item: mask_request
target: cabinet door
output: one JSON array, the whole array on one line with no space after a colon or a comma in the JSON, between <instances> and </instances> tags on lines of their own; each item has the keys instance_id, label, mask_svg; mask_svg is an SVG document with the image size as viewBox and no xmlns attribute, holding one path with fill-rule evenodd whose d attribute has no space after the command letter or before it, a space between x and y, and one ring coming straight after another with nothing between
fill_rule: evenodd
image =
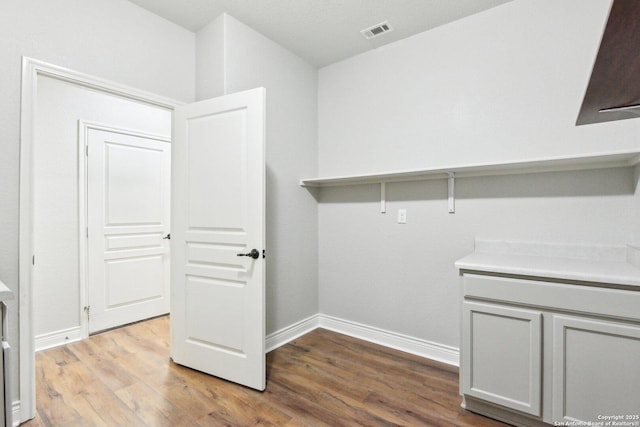
<instances>
[{"instance_id":1,"label":"cabinet door","mask_svg":"<svg viewBox=\"0 0 640 427\"><path fill-rule=\"evenodd\" d=\"M468 395L539 417L541 413L541 402L542 312L489 304L464 301L463 306L463 330L461 376L463 394Z\"/></svg>"},{"instance_id":2,"label":"cabinet door","mask_svg":"<svg viewBox=\"0 0 640 427\"><path fill-rule=\"evenodd\" d=\"M640 416L640 326L557 315L554 319L553 402L553 419L558 422L594 422L603 421L597 416L618 415L636 417ZM638 423L638 418L622 420Z\"/></svg>"}]
</instances>

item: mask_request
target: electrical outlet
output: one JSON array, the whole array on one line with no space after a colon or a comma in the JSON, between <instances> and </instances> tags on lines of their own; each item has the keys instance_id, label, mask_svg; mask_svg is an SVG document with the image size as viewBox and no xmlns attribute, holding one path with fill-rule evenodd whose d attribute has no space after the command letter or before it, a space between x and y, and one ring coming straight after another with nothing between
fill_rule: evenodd
<instances>
[{"instance_id":1,"label":"electrical outlet","mask_svg":"<svg viewBox=\"0 0 640 427\"><path fill-rule=\"evenodd\" d=\"M398 209L398 213L397 222L399 224L406 224L407 220L407 213L406 209Z\"/></svg>"}]
</instances>

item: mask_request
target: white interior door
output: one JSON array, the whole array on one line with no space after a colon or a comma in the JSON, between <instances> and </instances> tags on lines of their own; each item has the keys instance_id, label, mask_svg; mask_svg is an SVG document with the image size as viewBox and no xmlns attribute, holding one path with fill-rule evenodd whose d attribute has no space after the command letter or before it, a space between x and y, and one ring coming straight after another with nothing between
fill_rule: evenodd
<instances>
[{"instance_id":1,"label":"white interior door","mask_svg":"<svg viewBox=\"0 0 640 427\"><path fill-rule=\"evenodd\" d=\"M171 153L169 141L158 138L90 128L87 139L88 155L87 167L88 233L89 332L91 333L159 315L169 313L169 243L164 237L169 233L170 207L170 175Z\"/></svg>"},{"instance_id":2,"label":"white interior door","mask_svg":"<svg viewBox=\"0 0 640 427\"><path fill-rule=\"evenodd\" d=\"M173 117L171 280L171 352L174 362L263 391L266 382L264 345L265 337L265 264L263 258L265 243L265 165L264 156L265 90L261 88L178 107ZM255 256L237 256L253 252Z\"/></svg>"}]
</instances>

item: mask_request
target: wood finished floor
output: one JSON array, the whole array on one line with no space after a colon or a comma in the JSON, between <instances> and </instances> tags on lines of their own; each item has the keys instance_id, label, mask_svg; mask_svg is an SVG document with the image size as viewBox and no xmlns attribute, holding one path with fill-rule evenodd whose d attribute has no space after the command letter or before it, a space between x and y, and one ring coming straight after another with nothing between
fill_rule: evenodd
<instances>
[{"instance_id":1,"label":"wood finished floor","mask_svg":"<svg viewBox=\"0 0 640 427\"><path fill-rule=\"evenodd\" d=\"M173 364L169 358L169 318L162 317L100 334L83 341L36 353L37 417L22 426L244 426L265 425L308 426L502 426L506 425L461 409L458 393L458 373L456 368L321 329L316 330L268 354L267 359L267 390L261 393Z\"/></svg>"}]
</instances>

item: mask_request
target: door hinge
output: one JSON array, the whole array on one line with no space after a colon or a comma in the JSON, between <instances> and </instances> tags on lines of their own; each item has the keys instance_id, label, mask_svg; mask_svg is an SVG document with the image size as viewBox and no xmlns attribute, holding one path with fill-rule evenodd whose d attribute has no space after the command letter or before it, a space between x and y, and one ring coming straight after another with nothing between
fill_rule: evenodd
<instances>
[{"instance_id":1,"label":"door hinge","mask_svg":"<svg viewBox=\"0 0 640 427\"><path fill-rule=\"evenodd\" d=\"M90 306L84 306L84 311L89 318L90 315Z\"/></svg>"},{"instance_id":2,"label":"door hinge","mask_svg":"<svg viewBox=\"0 0 640 427\"><path fill-rule=\"evenodd\" d=\"M88 156L88 145L86 145L85 148L85 156Z\"/></svg>"},{"instance_id":3,"label":"door hinge","mask_svg":"<svg viewBox=\"0 0 640 427\"><path fill-rule=\"evenodd\" d=\"M33 255L32 258L32 265L35 265L35 255Z\"/></svg>"},{"instance_id":4,"label":"door hinge","mask_svg":"<svg viewBox=\"0 0 640 427\"><path fill-rule=\"evenodd\" d=\"M86 233L86 238L88 238L89 237L88 228L89 227L85 227Z\"/></svg>"}]
</instances>

